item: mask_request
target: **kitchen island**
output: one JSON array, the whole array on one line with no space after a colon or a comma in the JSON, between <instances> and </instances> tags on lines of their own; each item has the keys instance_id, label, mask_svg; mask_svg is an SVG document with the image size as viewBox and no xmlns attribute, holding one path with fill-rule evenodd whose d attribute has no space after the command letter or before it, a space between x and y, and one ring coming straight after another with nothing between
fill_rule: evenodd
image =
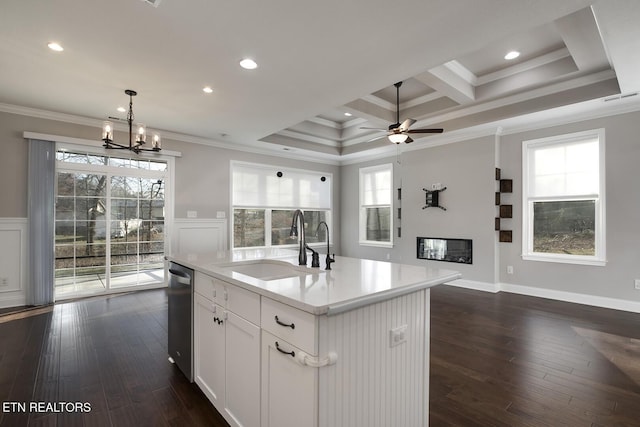
<instances>
[{"instance_id":1,"label":"kitchen island","mask_svg":"<svg viewBox=\"0 0 640 427\"><path fill-rule=\"evenodd\" d=\"M429 287L460 278L459 272L418 266L343 257L338 257L327 271L323 260L318 269L299 265L297 252L279 249L230 251L207 254L178 254L168 259L195 270L194 297L194 380L231 426L287 427L428 426L429 351Z\"/></svg>"}]
</instances>

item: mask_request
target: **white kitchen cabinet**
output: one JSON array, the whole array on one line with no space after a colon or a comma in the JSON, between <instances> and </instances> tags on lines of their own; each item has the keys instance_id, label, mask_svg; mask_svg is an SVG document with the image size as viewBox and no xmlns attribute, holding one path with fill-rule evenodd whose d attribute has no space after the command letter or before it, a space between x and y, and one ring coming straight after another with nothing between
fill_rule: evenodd
<instances>
[{"instance_id":1,"label":"white kitchen cabinet","mask_svg":"<svg viewBox=\"0 0 640 427\"><path fill-rule=\"evenodd\" d=\"M195 357L195 380L206 395L231 426L244 427L260 427L260 328L245 317L259 323L260 299L258 295L207 275L196 273L194 322L195 336L194 351Z\"/></svg>"},{"instance_id":2,"label":"white kitchen cabinet","mask_svg":"<svg viewBox=\"0 0 640 427\"><path fill-rule=\"evenodd\" d=\"M220 268L207 264L201 269L194 262L196 301L196 380L217 409L232 426L263 427L428 427L429 375L429 322L430 286L459 278L459 273L342 257L330 274L268 280L253 279L249 276L239 276L227 265L233 261L225 258ZM221 326L224 335L214 335L214 326Z\"/></svg>"},{"instance_id":3,"label":"white kitchen cabinet","mask_svg":"<svg viewBox=\"0 0 640 427\"><path fill-rule=\"evenodd\" d=\"M228 310L225 322L226 328L225 348L226 358L226 389L224 406L225 418L231 417L238 426L260 426L260 328Z\"/></svg>"},{"instance_id":4,"label":"white kitchen cabinet","mask_svg":"<svg viewBox=\"0 0 640 427\"><path fill-rule=\"evenodd\" d=\"M262 427L317 427L318 413L318 368L304 366L297 362L295 356L302 350L263 330L262 335Z\"/></svg>"},{"instance_id":5,"label":"white kitchen cabinet","mask_svg":"<svg viewBox=\"0 0 640 427\"><path fill-rule=\"evenodd\" d=\"M194 320L194 360L195 364L194 377L196 383L216 407L221 407L225 390L225 345L225 329L224 324L218 324L219 314L222 310L215 303L196 292L195 297Z\"/></svg>"}]
</instances>

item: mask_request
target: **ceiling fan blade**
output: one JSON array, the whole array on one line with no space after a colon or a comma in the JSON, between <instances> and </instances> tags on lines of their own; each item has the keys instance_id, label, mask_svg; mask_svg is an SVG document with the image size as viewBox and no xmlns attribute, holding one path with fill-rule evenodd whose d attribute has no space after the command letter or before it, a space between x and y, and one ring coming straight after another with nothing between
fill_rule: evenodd
<instances>
[{"instance_id":1,"label":"ceiling fan blade","mask_svg":"<svg viewBox=\"0 0 640 427\"><path fill-rule=\"evenodd\" d=\"M414 141L411 137L407 136L407 138L404 142L408 144L409 143L413 142Z\"/></svg>"},{"instance_id":2,"label":"ceiling fan blade","mask_svg":"<svg viewBox=\"0 0 640 427\"><path fill-rule=\"evenodd\" d=\"M411 125L412 125L417 121L414 119L409 118L402 122L402 123L399 127L400 130L403 131L407 131Z\"/></svg>"},{"instance_id":3,"label":"ceiling fan blade","mask_svg":"<svg viewBox=\"0 0 640 427\"><path fill-rule=\"evenodd\" d=\"M416 129L404 131L407 133L443 133L443 129L441 128L435 128L431 129Z\"/></svg>"},{"instance_id":4,"label":"ceiling fan blade","mask_svg":"<svg viewBox=\"0 0 640 427\"><path fill-rule=\"evenodd\" d=\"M372 142L379 139L384 138L388 135L380 135L366 141L368 144L368 142Z\"/></svg>"}]
</instances>

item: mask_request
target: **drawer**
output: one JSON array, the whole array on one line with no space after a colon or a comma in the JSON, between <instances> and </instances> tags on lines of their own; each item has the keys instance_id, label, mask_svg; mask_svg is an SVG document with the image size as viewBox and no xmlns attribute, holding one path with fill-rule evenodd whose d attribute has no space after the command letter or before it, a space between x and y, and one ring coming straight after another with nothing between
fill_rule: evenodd
<instances>
[{"instance_id":1,"label":"drawer","mask_svg":"<svg viewBox=\"0 0 640 427\"><path fill-rule=\"evenodd\" d=\"M315 316L311 314L276 301L266 297L262 297L261 318L261 327L265 330L312 355L317 355L316 332L316 320Z\"/></svg>"},{"instance_id":2,"label":"drawer","mask_svg":"<svg viewBox=\"0 0 640 427\"><path fill-rule=\"evenodd\" d=\"M258 326L260 325L260 298L258 294L238 287L218 279L196 271L195 276L195 292L226 309L233 312Z\"/></svg>"},{"instance_id":3,"label":"drawer","mask_svg":"<svg viewBox=\"0 0 640 427\"><path fill-rule=\"evenodd\" d=\"M224 283L223 298L226 298L224 305L228 311L230 311L247 320L259 326L260 324L260 296L256 293L247 290L224 282L220 283Z\"/></svg>"},{"instance_id":4,"label":"drawer","mask_svg":"<svg viewBox=\"0 0 640 427\"><path fill-rule=\"evenodd\" d=\"M196 292L210 300L216 302L216 294L220 291L221 295L222 285L217 279L197 271L195 273L194 286L195 292Z\"/></svg>"}]
</instances>

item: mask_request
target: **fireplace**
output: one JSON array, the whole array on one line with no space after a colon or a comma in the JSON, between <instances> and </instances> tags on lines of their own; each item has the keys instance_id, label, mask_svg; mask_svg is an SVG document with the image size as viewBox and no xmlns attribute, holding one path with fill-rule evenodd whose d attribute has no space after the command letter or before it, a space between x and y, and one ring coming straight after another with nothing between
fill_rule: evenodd
<instances>
[{"instance_id":1,"label":"fireplace","mask_svg":"<svg viewBox=\"0 0 640 427\"><path fill-rule=\"evenodd\" d=\"M472 264L472 240L468 239L448 238L417 237L417 258L422 259L457 263Z\"/></svg>"}]
</instances>

